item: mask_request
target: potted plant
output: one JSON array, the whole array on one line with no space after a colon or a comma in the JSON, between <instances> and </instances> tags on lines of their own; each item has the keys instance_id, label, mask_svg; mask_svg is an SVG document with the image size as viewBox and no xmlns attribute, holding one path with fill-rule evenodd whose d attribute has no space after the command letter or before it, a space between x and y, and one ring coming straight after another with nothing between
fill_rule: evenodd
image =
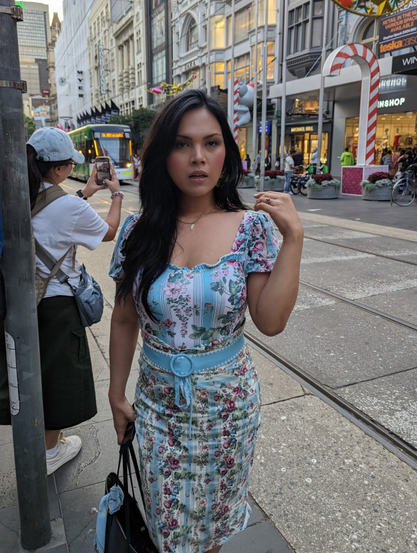
<instances>
[{"instance_id":1,"label":"potted plant","mask_svg":"<svg viewBox=\"0 0 417 553\"><path fill-rule=\"evenodd\" d=\"M310 199L334 199L338 198L341 185L341 182L333 177L330 173L320 173L312 176L306 183L307 191L307 197Z\"/></svg>"},{"instance_id":2,"label":"potted plant","mask_svg":"<svg viewBox=\"0 0 417 553\"><path fill-rule=\"evenodd\" d=\"M255 185L255 175L251 172L245 169L243 169L244 176L243 178L243 182L238 186L241 188L253 188Z\"/></svg>"},{"instance_id":3,"label":"potted plant","mask_svg":"<svg viewBox=\"0 0 417 553\"><path fill-rule=\"evenodd\" d=\"M368 179L361 182L362 190L362 200L379 201L387 201L391 199L391 194L394 183L394 177L387 172L375 172L368 177Z\"/></svg>"},{"instance_id":4,"label":"potted plant","mask_svg":"<svg viewBox=\"0 0 417 553\"><path fill-rule=\"evenodd\" d=\"M282 192L284 190L285 180L284 171L278 170L271 170L269 171L265 171L265 183L264 187L265 191L270 190Z\"/></svg>"}]
</instances>

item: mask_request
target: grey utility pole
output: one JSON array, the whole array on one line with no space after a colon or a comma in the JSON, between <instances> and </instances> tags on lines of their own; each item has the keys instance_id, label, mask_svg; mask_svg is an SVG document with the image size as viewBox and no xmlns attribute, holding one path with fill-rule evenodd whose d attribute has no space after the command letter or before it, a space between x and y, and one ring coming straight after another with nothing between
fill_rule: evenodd
<instances>
[{"instance_id":1,"label":"grey utility pole","mask_svg":"<svg viewBox=\"0 0 417 553\"><path fill-rule=\"evenodd\" d=\"M1 266L4 276L7 313L5 321L5 331L13 437L22 544L23 548L33 550L41 548L51 540L51 532L47 486L43 412L34 275L34 260L32 240L29 192L25 148L25 135L17 31L17 22L22 19L22 8L16 6L14 0L0 0L0 196L4 236L4 246Z\"/></svg>"},{"instance_id":2,"label":"grey utility pole","mask_svg":"<svg viewBox=\"0 0 417 553\"><path fill-rule=\"evenodd\" d=\"M319 168L321 164L322 150L322 138L324 107L324 94L325 78L323 75L323 70L326 59L327 41L327 31L328 23L329 7L328 2L324 0L322 5L324 13L323 14L323 45L321 57L320 89L319 96L319 106L318 129L318 149L317 151L318 163Z\"/></svg>"},{"instance_id":3,"label":"grey utility pole","mask_svg":"<svg viewBox=\"0 0 417 553\"><path fill-rule=\"evenodd\" d=\"M253 163L256 171L256 158L258 153L257 126L257 116L258 94L257 81L258 83L258 29L259 7L259 0L256 0L255 28L255 48L253 80L254 84L253 117L253 135L252 139L253 143Z\"/></svg>"},{"instance_id":4,"label":"grey utility pole","mask_svg":"<svg viewBox=\"0 0 417 553\"><path fill-rule=\"evenodd\" d=\"M264 43L263 48L262 71L263 76L262 91L262 114L261 123L262 127L261 142L261 154L260 177L260 192L264 192L265 170L265 149L266 129L267 85L267 49L268 27L268 0L264 0L265 19L264 24Z\"/></svg>"}]
</instances>

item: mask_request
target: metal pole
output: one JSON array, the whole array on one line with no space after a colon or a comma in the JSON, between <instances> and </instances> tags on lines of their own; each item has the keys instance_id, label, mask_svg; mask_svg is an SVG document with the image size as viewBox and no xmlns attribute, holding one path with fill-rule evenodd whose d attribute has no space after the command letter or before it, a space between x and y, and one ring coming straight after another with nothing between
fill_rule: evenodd
<instances>
[{"instance_id":1,"label":"metal pole","mask_svg":"<svg viewBox=\"0 0 417 553\"><path fill-rule=\"evenodd\" d=\"M232 133L234 129L234 38L235 16L235 0L232 0L231 8L232 12L231 29L231 66L230 83L229 88L230 86L230 92L229 96L230 104L229 103L230 109L230 116Z\"/></svg>"},{"instance_id":2,"label":"metal pole","mask_svg":"<svg viewBox=\"0 0 417 553\"><path fill-rule=\"evenodd\" d=\"M323 11L324 9L323 18L323 45L321 57L321 75L320 82L319 105L318 130L318 148L317 153L318 165L320 166L321 162L322 148L322 137L323 121L324 99L324 90L325 78L323 75L323 69L326 58L327 37L328 17L328 13L329 9L328 2L325 0L323 2Z\"/></svg>"},{"instance_id":3,"label":"metal pole","mask_svg":"<svg viewBox=\"0 0 417 553\"><path fill-rule=\"evenodd\" d=\"M257 108L258 100L257 96L258 66L258 28L259 6L259 0L256 0L256 12L255 35L255 47L254 70L253 76L254 88L253 115L253 161L256 171L256 157L258 153L257 140Z\"/></svg>"},{"instance_id":4,"label":"metal pole","mask_svg":"<svg viewBox=\"0 0 417 553\"><path fill-rule=\"evenodd\" d=\"M282 56L282 87L281 110L281 117L280 156L280 167L282 171L285 167L285 158L284 154L285 136L286 112L286 89L287 71L287 67L286 60L288 52L288 9L285 5L285 0L282 0L283 7L284 13L284 26Z\"/></svg>"},{"instance_id":5,"label":"metal pole","mask_svg":"<svg viewBox=\"0 0 417 553\"><path fill-rule=\"evenodd\" d=\"M207 33L208 31L207 40L207 94L211 96L211 12L210 14L211 6L211 0L208 0L208 10Z\"/></svg>"},{"instance_id":6,"label":"metal pole","mask_svg":"<svg viewBox=\"0 0 417 553\"><path fill-rule=\"evenodd\" d=\"M6 345L16 474L21 532L21 544L26 549L35 550L47 544L51 538L51 530L47 484L45 452L44 423L38 339L38 329L34 277L34 260L32 241L29 192L25 148L25 133L23 117L22 92L20 88L20 71L16 20L9 12L16 9L14 0L0 0L0 111L2 122L0 130L0 191L4 236L4 247L1 265L4 274L7 311L5 322Z\"/></svg>"},{"instance_id":7,"label":"metal pole","mask_svg":"<svg viewBox=\"0 0 417 553\"><path fill-rule=\"evenodd\" d=\"M262 66L263 81L262 86L262 123L261 146L261 157L260 180L260 192L264 191L265 167L265 148L266 126L267 89L267 46L268 24L268 0L264 0L265 17L264 30L264 42Z\"/></svg>"}]
</instances>

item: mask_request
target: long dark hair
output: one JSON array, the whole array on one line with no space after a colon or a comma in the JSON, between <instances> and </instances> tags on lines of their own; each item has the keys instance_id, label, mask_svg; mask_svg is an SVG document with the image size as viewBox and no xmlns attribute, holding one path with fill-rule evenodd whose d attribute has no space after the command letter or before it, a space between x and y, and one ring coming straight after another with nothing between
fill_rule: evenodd
<instances>
[{"instance_id":1,"label":"long dark hair","mask_svg":"<svg viewBox=\"0 0 417 553\"><path fill-rule=\"evenodd\" d=\"M42 184L46 175L47 175L51 168L68 165L71 163L71 159L61 161L43 162L45 161L36 160L37 152L29 143L26 146L29 185L31 209L33 209Z\"/></svg>"},{"instance_id":2,"label":"long dark hair","mask_svg":"<svg viewBox=\"0 0 417 553\"><path fill-rule=\"evenodd\" d=\"M118 290L117 301L125 300L132 289L134 281L139 271L142 271L137 295L151 319L157 320L147 301L149 290L153 282L163 273L172 255L177 236L177 222L181 200L181 193L169 175L166 166L166 159L174 147L178 129L182 118L187 111L205 108L219 121L224 141L226 153L221 177L218 184L214 189L214 201L219 208L228 211L238 211L246 208L242 202L236 188L243 177L243 169L239 151L229 127L226 114L219 104L201 90L192 90L180 94L163 108L155 120L146 138L141 159L142 169L139 188L142 214L129 236L125 246L125 260L123 264L124 277Z\"/></svg>"}]
</instances>

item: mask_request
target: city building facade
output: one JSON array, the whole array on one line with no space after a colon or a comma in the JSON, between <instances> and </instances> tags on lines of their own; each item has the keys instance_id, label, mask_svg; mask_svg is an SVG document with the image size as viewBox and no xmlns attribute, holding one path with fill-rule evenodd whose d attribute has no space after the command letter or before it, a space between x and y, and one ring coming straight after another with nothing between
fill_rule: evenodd
<instances>
[{"instance_id":1,"label":"city building facade","mask_svg":"<svg viewBox=\"0 0 417 553\"><path fill-rule=\"evenodd\" d=\"M61 30L61 24L57 13L54 11L50 31L50 40L47 53L47 69L49 78L50 88L49 102L50 108L50 126L57 126L59 123L58 102L57 93L56 68L55 61L55 46Z\"/></svg>"},{"instance_id":2,"label":"city building facade","mask_svg":"<svg viewBox=\"0 0 417 553\"><path fill-rule=\"evenodd\" d=\"M50 107L49 103L50 87L48 72L48 46L50 42L49 15L48 5L34 2L25 2L24 13L24 20L17 25L21 79L27 83L27 93L23 94L24 115L34 118L37 128L50 125Z\"/></svg>"},{"instance_id":3,"label":"city building facade","mask_svg":"<svg viewBox=\"0 0 417 553\"><path fill-rule=\"evenodd\" d=\"M89 59L89 73L91 86L90 95L91 108L99 112L112 102L117 106L121 114L128 114L141 107L146 107L148 102L147 83L145 6L143 2L119 2L115 0L96 0L93 5L89 19L88 53Z\"/></svg>"},{"instance_id":4,"label":"city building facade","mask_svg":"<svg viewBox=\"0 0 417 553\"><path fill-rule=\"evenodd\" d=\"M71 128L76 125L77 116L90 108L90 90L88 48L88 17L94 0L63 0L63 20L61 24L61 32L55 47L55 57L59 124L66 128Z\"/></svg>"}]
</instances>

